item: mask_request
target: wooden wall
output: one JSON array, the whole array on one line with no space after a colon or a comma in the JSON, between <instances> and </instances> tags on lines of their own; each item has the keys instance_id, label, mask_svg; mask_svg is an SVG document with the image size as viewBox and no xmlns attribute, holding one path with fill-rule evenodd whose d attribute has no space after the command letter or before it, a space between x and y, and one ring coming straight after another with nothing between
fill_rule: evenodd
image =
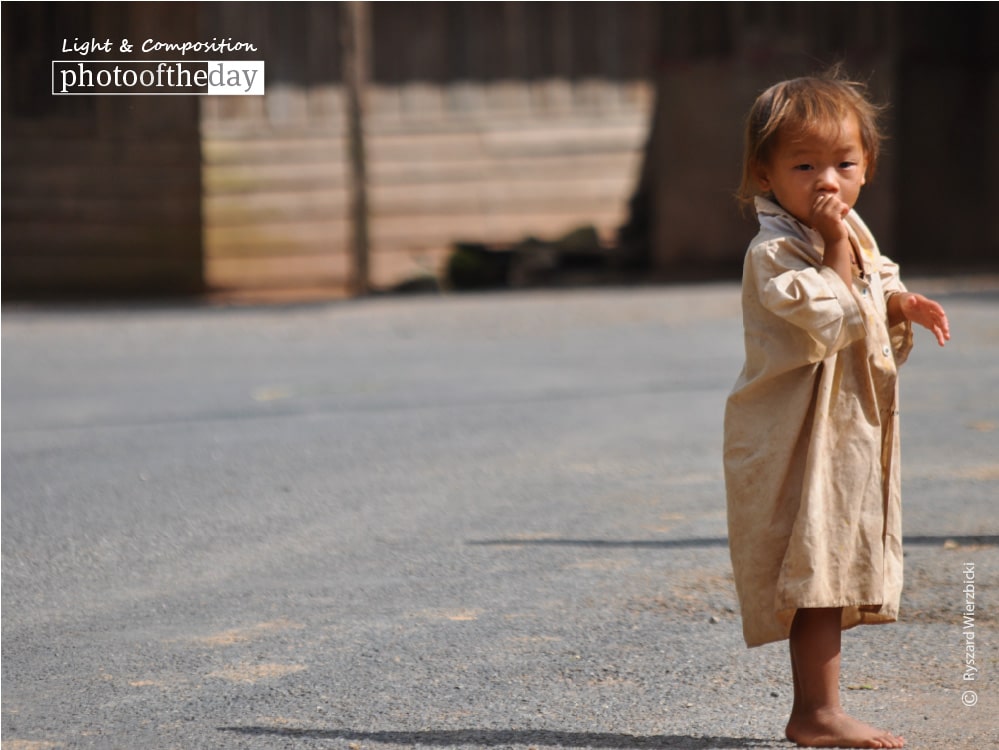
<instances>
[{"instance_id":1,"label":"wooden wall","mask_svg":"<svg viewBox=\"0 0 999 750\"><path fill-rule=\"evenodd\" d=\"M50 95L50 61L61 58L62 38L142 38L167 34L182 38L194 36L198 10L193 4L175 3L122 4L112 3L3 3L4 67L2 145L3 289L5 296L100 294L201 291L203 277L201 231L201 178L197 100L185 97L63 97Z\"/></svg>"},{"instance_id":2,"label":"wooden wall","mask_svg":"<svg viewBox=\"0 0 999 750\"><path fill-rule=\"evenodd\" d=\"M698 263L736 269L754 223L739 216L732 195L739 181L742 118L754 95L772 81L841 60L891 105L883 169L861 198L860 209L892 256L958 268L997 262L999 250L999 183L991 178L999 161L999 15L994 4L935 4L731 3L372 2L372 81L366 98L372 222L372 282L383 288L417 275L437 274L454 241L514 242L530 234L553 238L581 224L593 224L609 240L624 221L641 172L648 190L636 204L647 221L647 253L652 267L666 272ZM345 122L340 55L341 3L74 3L3 3L2 197L4 294L81 293L313 288L342 294L349 275ZM266 97L54 97L48 93L49 68L63 36L179 40L225 37L257 44L259 51L241 57L266 61Z\"/></svg>"},{"instance_id":3,"label":"wooden wall","mask_svg":"<svg viewBox=\"0 0 999 750\"><path fill-rule=\"evenodd\" d=\"M372 3L372 83L366 102L372 239L371 280L376 287L387 287L414 276L437 274L454 241L514 242L528 235L557 236L581 224L594 224L609 239L624 220L647 131L652 92L643 75L654 49L654 4L458 3ZM348 276L347 161L344 106L337 44L341 9L338 4L265 3L236 9L225 3L205 6L204 35L221 30L235 38L260 39L267 65L267 96L262 98L205 98L202 113L206 281L210 288L221 290L310 286L328 290L343 289Z\"/></svg>"},{"instance_id":4,"label":"wooden wall","mask_svg":"<svg viewBox=\"0 0 999 750\"><path fill-rule=\"evenodd\" d=\"M493 91L484 86L461 89L385 90L376 95L368 119L368 168L371 206L372 282L384 288L412 276L436 273L454 241L513 242L529 235L555 237L581 224L593 224L609 239L626 217L626 204L636 177L647 125L646 91L636 89L632 100L610 106L595 117L569 111L537 121L530 112L502 108L503 95L529 97L530 90ZM305 119L298 127L264 128L257 133L233 132L206 117L203 142L206 269L209 286L342 285L348 274L348 242L346 145L340 120ZM440 100L459 95L483 100L476 113L449 117ZM402 100L429 100L410 116ZM486 106L493 96L500 100L495 109ZM238 131L248 122L240 117Z\"/></svg>"}]
</instances>

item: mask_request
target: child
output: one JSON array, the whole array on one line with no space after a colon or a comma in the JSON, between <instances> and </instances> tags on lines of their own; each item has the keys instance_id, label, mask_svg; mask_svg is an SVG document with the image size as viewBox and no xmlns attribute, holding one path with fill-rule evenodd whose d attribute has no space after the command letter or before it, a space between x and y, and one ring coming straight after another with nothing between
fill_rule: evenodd
<instances>
[{"instance_id":1,"label":"child","mask_svg":"<svg viewBox=\"0 0 999 750\"><path fill-rule=\"evenodd\" d=\"M947 317L938 303L907 291L900 281L896 264L880 254L870 231L852 209L868 176L874 174L879 148L878 112L858 84L844 80L836 70L826 75L779 82L759 96L748 117L741 198L754 200L761 228L745 257L742 300L747 361L726 405L724 455L731 555L747 647L789 638L794 699L785 736L801 746L899 748L905 740L847 716L839 702L840 637L842 628L897 620L902 578L897 369L911 351L913 321L931 330L941 346L950 338Z\"/></svg>"}]
</instances>

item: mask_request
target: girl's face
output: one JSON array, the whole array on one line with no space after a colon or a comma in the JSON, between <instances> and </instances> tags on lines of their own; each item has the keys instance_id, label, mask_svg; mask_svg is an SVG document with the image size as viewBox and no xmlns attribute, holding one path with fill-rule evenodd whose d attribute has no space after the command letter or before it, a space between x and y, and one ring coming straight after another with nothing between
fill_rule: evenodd
<instances>
[{"instance_id":1,"label":"girl's face","mask_svg":"<svg viewBox=\"0 0 999 750\"><path fill-rule=\"evenodd\" d=\"M780 134L767 164L758 165L756 176L762 190L772 193L782 207L806 226L810 226L808 218L817 196L830 193L852 208L858 199L861 187L865 184L867 164L857 117L851 114L842 121L839 128L808 133L796 138L788 138Z\"/></svg>"}]
</instances>

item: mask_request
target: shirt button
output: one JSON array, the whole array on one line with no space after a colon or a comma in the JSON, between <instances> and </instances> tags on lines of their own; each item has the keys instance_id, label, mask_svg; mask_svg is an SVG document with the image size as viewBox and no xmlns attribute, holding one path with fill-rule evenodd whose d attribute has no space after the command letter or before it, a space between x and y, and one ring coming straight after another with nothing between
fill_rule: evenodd
<instances>
[{"instance_id":1,"label":"shirt button","mask_svg":"<svg viewBox=\"0 0 999 750\"><path fill-rule=\"evenodd\" d=\"M861 290L861 294L862 296L866 296L867 294L867 289L865 288Z\"/></svg>"},{"instance_id":2,"label":"shirt button","mask_svg":"<svg viewBox=\"0 0 999 750\"><path fill-rule=\"evenodd\" d=\"M891 349L889 345L884 345L882 351L885 357L892 355L891 354Z\"/></svg>"}]
</instances>

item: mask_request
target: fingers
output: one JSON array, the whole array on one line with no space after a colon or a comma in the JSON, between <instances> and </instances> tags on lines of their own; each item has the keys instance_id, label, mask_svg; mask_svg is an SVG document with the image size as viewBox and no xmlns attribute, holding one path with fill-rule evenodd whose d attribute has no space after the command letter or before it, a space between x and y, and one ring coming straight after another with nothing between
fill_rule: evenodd
<instances>
[{"instance_id":1,"label":"fingers","mask_svg":"<svg viewBox=\"0 0 999 750\"><path fill-rule=\"evenodd\" d=\"M938 332L937 339L941 347L944 346L946 341L950 340L949 322L946 316L941 309L941 319L938 328Z\"/></svg>"},{"instance_id":2,"label":"fingers","mask_svg":"<svg viewBox=\"0 0 999 750\"><path fill-rule=\"evenodd\" d=\"M928 315L925 322L920 322L933 333L936 338L939 345L943 347L950 338L949 323L946 316L941 309L937 315L935 311Z\"/></svg>"},{"instance_id":3,"label":"fingers","mask_svg":"<svg viewBox=\"0 0 999 750\"><path fill-rule=\"evenodd\" d=\"M945 316L941 325L937 326L935 330L937 340L940 346L944 346L946 342L950 340L950 332L948 323Z\"/></svg>"},{"instance_id":4,"label":"fingers","mask_svg":"<svg viewBox=\"0 0 999 750\"><path fill-rule=\"evenodd\" d=\"M926 312L927 322L923 324L933 332L939 345L943 347L950 338L949 322L945 312L941 305L932 300L923 297L920 301L924 307Z\"/></svg>"},{"instance_id":5,"label":"fingers","mask_svg":"<svg viewBox=\"0 0 999 750\"><path fill-rule=\"evenodd\" d=\"M818 195L812 206L812 210L813 214L827 215L832 218L842 219L850 212L850 207L834 195Z\"/></svg>"},{"instance_id":6,"label":"fingers","mask_svg":"<svg viewBox=\"0 0 999 750\"><path fill-rule=\"evenodd\" d=\"M937 326L932 329L938 343L942 348L945 344L950 338L949 332L945 329Z\"/></svg>"}]
</instances>

